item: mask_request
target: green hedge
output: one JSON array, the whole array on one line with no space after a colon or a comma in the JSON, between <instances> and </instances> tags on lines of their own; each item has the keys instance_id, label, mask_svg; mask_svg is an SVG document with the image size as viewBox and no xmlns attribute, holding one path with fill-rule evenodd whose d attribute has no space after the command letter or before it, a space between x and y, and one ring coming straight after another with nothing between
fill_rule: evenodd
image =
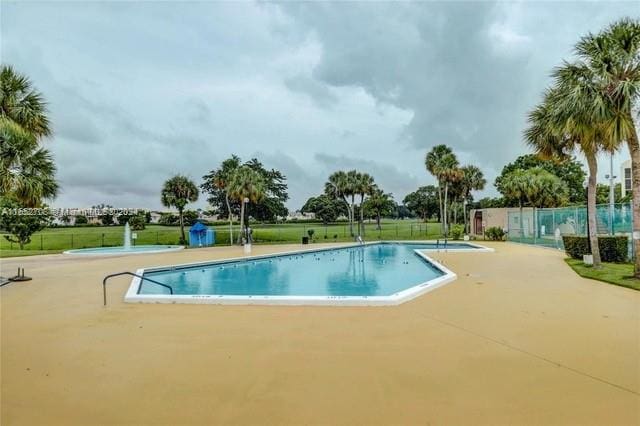
<instances>
[{"instance_id":1,"label":"green hedge","mask_svg":"<svg viewBox=\"0 0 640 426\"><path fill-rule=\"evenodd\" d=\"M624 262L627 260L628 248L628 236L599 236L598 238L600 257L603 262ZM563 240L566 254L571 257L577 259L582 259L583 255L591 253L587 236L563 236Z\"/></svg>"},{"instance_id":2,"label":"green hedge","mask_svg":"<svg viewBox=\"0 0 640 426\"><path fill-rule=\"evenodd\" d=\"M499 227L490 227L485 230L485 237L490 240L493 241L501 241L504 239L505 233L503 229Z\"/></svg>"}]
</instances>

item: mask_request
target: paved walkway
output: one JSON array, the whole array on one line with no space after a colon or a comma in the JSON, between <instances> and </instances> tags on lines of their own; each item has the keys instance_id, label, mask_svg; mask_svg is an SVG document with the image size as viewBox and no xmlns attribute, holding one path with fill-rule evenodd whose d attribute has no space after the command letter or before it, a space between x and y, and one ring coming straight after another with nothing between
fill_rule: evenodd
<instances>
[{"instance_id":1,"label":"paved walkway","mask_svg":"<svg viewBox=\"0 0 640 426\"><path fill-rule=\"evenodd\" d=\"M1 287L1 424L363 424L640 424L640 292L582 279L565 265L560 252L506 243L495 243L496 253L450 253L433 255L460 276L455 282L397 307L307 307L126 304L121 301L130 279L116 278L109 287L109 307L102 307L101 278L108 273L143 267L240 255L239 248L200 249L176 253L107 258L79 258L59 255L2 259L2 275L22 266L35 280ZM295 246L259 246L254 253L289 250Z\"/></svg>"}]
</instances>

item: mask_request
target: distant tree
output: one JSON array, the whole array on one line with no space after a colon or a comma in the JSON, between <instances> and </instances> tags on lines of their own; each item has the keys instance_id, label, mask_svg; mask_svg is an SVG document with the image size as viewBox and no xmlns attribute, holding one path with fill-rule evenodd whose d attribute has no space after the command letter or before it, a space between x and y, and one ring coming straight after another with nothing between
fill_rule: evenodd
<instances>
[{"instance_id":1,"label":"distant tree","mask_svg":"<svg viewBox=\"0 0 640 426\"><path fill-rule=\"evenodd\" d=\"M170 213L161 213L158 223L161 225L167 226L171 226L176 225L179 223L179 219L177 215Z\"/></svg>"},{"instance_id":2,"label":"distant tree","mask_svg":"<svg viewBox=\"0 0 640 426\"><path fill-rule=\"evenodd\" d=\"M88 218L84 215L76 215L75 218L74 224L77 225L83 225L88 224Z\"/></svg>"},{"instance_id":3,"label":"distant tree","mask_svg":"<svg viewBox=\"0 0 640 426\"><path fill-rule=\"evenodd\" d=\"M240 216L240 221L241 235L239 239L239 245L244 241L248 242L249 235L247 231L248 221L245 220L246 205L250 203L256 203L262 200L265 195L266 189L265 182L261 174L250 167L245 165L236 170L231 177L229 184L229 190L230 198L241 205Z\"/></svg>"},{"instance_id":4,"label":"distant tree","mask_svg":"<svg viewBox=\"0 0 640 426\"><path fill-rule=\"evenodd\" d=\"M412 218L416 216L409 208L403 204L401 204L395 203L394 213L394 217L398 219Z\"/></svg>"},{"instance_id":5,"label":"distant tree","mask_svg":"<svg viewBox=\"0 0 640 426\"><path fill-rule=\"evenodd\" d=\"M316 197L310 197L301 209L301 213L314 213L316 218L320 220L325 224L335 221L339 216L343 215L348 216L348 210L343 201L336 199L325 194L323 194Z\"/></svg>"},{"instance_id":6,"label":"distant tree","mask_svg":"<svg viewBox=\"0 0 640 426\"><path fill-rule=\"evenodd\" d=\"M229 222L229 228L230 244L233 245L233 212L231 208L229 189L229 182L233 173L241 166L241 158L233 154L231 157L223 161L220 167L211 171L208 175L203 176L204 182L201 187L204 192L211 194L211 196L208 200L213 207L215 213L222 217L225 212ZM224 197L224 206L227 210L222 212L220 208L220 198Z\"/></svg>"},{"instance_id":7,"label":"distant tree","mask_svg":"<svg viewBox=\"0 0 640 426\"><path fill-rule=\"evenodd\" d=\"M404 198L403 203L407 208L417 216L421 217L423 221L427 221L427 219L439 214L439 203L438 188L432 185L428 185L418 188L418 190L409 194Z\"/></svg>"},{"instance_id":8,"label":"distant tree","mask_svg":"<svg viewBox=\"0 0 640 426\"><path fill-rule=\"evenodd\" d=\"M597 184L596 191L596 204L608 204L610 195L610 186L607 184ZM623 200L621 188L621 184L617 182L614 186L614 203L621 203L629 200Z\"/></svg>"},{"instance_id":9,"label":"distant tree","mask_svg":"<svg viewBox=\"0 0 640 426\"><path fill-rule=\"evenodd\" d=\"M24 249L24 245L30 243L32 234L43 229L51 223L52 217L45 209L40 214L32 215L21 214L18 210L22 205L14 199L6 197L0 197L0 229L7 233L4 237L7 241L19 244L20 250Z\"/></svg>"},{"instance_id":10,"label":"distant tree","mask_svg":"<svg viewBox=\"0 0 640 426\"><path fill-rule=\"evenodd\" d=\"M62 216L60 220L65 225L69 225L71 222L71 217L67 214L66 214Z\"/></svg>"},{"instance_id":11,"label":"distant tree","mask_svg":"<svg viewBox=\"0 0 640 426\"><path fill-rule=\"evenodd\" d=\"M180 244L186 244L186 239L184 229L184 222L183 213L185 208L188 203L197 201L199 193L195 184L185 176L181 175L176 175L165 182L161 194L161 201L164 206L169 208L173 207L177 209L179 218L181 235L180 240Z\"/></svg>"},{"instance_id":12,"label":"distant tree","mask_svg":"<svg viewBox=\"0 0 640 426\"><path fill-rule=\"evenodd\" d=\"M106 226L113 225L114 223L114 215L111 210L114 206L108 205L104 204L93 206L92 205L92 209L97 210L100 214L97 216L101 223Z\"/></svg>"},{"instance_id":13,"label":"distant tree","mask_svg":"<svg viewBox=\"0 0 640 426\"><path fill-rule=\"evenodd\" d=\"M349 222L350 234L353 238L354 203L355 187L353 180L355 171L347 173L343 171L338 171L331 174L325 184L325 194L337 200L341 200L344 202L347 209L347 214Z\"/></svg>"},{"instance_id":14,"label":"distant tree","mask_svg":"<svg viewBox=\"0 0 640 426\"><path fill-rule=\"evenodd\" d=\"M498 208L505 207L505 197L485 197L478 200L477 202L473 203L473 207L477 209L492 208Z\"/></svg>"},{"instance_id":15,"label":"distant tree","mask_svg":"<svg viewBox=\"0 0 640 426\"><path fill-rule=\"evenodd\" d=\"M467 165L460 169L462 173L459 181L460 193L462 199L468 202L472 200L471 193L475 191L483 190L486 184L486 180L482 172L478 167L471 165ZM466 209L463 202L463 209L464 231L466 234L468 231L466 213Z\"/></svg>"},{"instance_id":16,"label":"distant tree","mask_svg":"<svg viewBox=\"0 0 640 426\"><path fill-rule=\"evenodd\" d=\"M134 215L129 218L128 222L132 230L137 231L146 229L145 228L146 222L144 213L136 215Z\"/></svg>"},{"instance_id":17,"label":"distant tree","mask_svg":"<svg viewBox=\"0 0 640 426\"><path fill-rule=\"evenodd\" d=\"M231 198L228 187L231 175L240 167L245 166L259 174L264 182L264 191L263 196L259 201L246 206L247 215L261 221L274 221L279 217L285 217L288 213L285 203L289 198L287 190L286 176L280 171L273 169L266 169L262 163L255 158L242 164L240 158L235 155L223 162L219 168L213 170L203 177L204 181L201 189L209 195L208 202L219 217L229 217L231 227L232 216L240 214L241 206L240 202Z\"/></svg>"},{"instance_id":18,"label":"distant tree","mask_svg":"<svg viewBox=\"0 0 640 426\"><path fill-rule=\"evenodd\" d=\"M508 164L503 168L501 174L495 179L495 187L504 197L505 193L502 183L505 175L517 169L526 170L538 167L543 169L557 176L565 182L569 191L569 196L568 203L573 204L582 204L586 201L584 185L586 174L581 162L572 157L559 161L545 160L534 154L529 154L518 157L514 162ZM517 206L517 200L507 197L504 205L513 207Z\"/></svg>"},{"instance_id":19,"label":"distant tree","mask_svg":"<svg viewBox=\"0 0 640 426\"><path fill-rule=\"evenodd\" d=\"M376 188L374 180L372 176L366 173L357 172L354 181L354 192L360 196L359 211L360 213L358 231L358 235L360 236L364 235L364 206L365 198L371 195Z\"/></svg>"},{"instance_id":20,"label":"distant tree","mask_svg":"<svg viewBox=\"0 0 640 426\"><path fill-rule=\"evenodd\" d=\"M396 205L391 194L387 193L376 187L372 190L369 198L364 202L363 209L367 214L367 216L373 216L376 220L376 229L381 229L381 217L393 214Z\"/></svg>"},{"instance_id":21,"label":"distant tree","mask_svg":"<svg viewBox=\"0 0 640 426\"><path fill-rule=\"evenodd\" d=\"M190 226L194 225L198 220L199 219L199 215L197 211L191 210L185 210L183 214L184 221L185 225Z\"/></svg>"}]
</instances>

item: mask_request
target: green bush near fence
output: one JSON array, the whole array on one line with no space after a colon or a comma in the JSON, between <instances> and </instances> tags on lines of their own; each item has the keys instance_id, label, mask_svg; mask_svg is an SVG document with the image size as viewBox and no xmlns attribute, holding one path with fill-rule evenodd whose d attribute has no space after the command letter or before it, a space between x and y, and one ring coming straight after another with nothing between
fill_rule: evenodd
<instances>
[{"instance_id":1,"label":"green bush near fence","mask_svg":"<svg viewBox=\"0 0 640 426\"><path fill-rule=\"evenodd\" d=\"M450 233L450 237L454 240L460 240L464 234L464 226L459 224L455 224L451 226Z\"/></svg>"},{"instance_id":2,"label":"green bush near fence","mask_svg":"<svg viewBox=\"0 0 640 426\"><path fill-rule=\"evenodd\" d=\"M486 229L485 230L485 237L490 240L493 241L501 241L504 239L505 233L503 229L498 227L490 227Z\"/></svg>"},{"instance_id":3,"label":"green bush near fence","mask_svg":"<svg viewBox=\"0 0 640 426\"><path fill-rule=\"evenodd\" d=\"M600 256L603 262L616 262L618 263L627 261L628 245L628 237L624 236L599 236L598 240ZM582 259L584 255L591 254L587 236L563 236L564 247L567 255L575 259Z\"/></svg>"}]
</instances>

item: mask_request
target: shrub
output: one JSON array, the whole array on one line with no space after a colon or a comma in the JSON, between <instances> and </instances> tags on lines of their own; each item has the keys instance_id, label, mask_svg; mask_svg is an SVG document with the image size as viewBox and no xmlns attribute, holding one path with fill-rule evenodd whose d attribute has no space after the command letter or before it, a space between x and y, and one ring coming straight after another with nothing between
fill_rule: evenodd
<instances>
[{"instance_id":1,"label":"shrub","mask_svg":"<svg viewBox=\"0 0 640 426\"><path fill-rule=\"evenodd\" d=\"M132 216L130 217L128 222L132 230L138 231L139 230L144 230L145 228L145 216L143 215L135 215L137 216Z\"/></svg>"},{"instance_id":2,"label":"shrub","mask_svg":"<svg viewBox=\"0 0 640 426\"><path fill-rule=\"evenodd\" d=\"M624 236L599 236L598 238L600 257L603 262L623 262L627 260L628 248L628 237ZM587 236L563 236L563 240L566 254L571 257L577 259L582 259L584 254L591 254Z\"/></svg>"},{"instance_id":3,"label":"shrub","mask_svg":"<svg viewBox=\"0 0 640 426\"><path fill-rule=\"evenodd\" d=\"M485 237L492 241L501 241L504 239L505 233L503 229L499 227L490 227L485 230Z\"/></svg>"},{"instance_id":4,"label":"shrub","mask_svg":"<svg viewBox=\"0 0 640 426\"><path fill-rule=\"evenodd\" d=\"M628 255L628 240L627 236L602 236L598 237L599 249L601 255L602 261L609 262L623 262L627 261Z\"/></svg>"},{"instance_id":5,"label":"shrub","mask_svg":"<svg viewBox=\"0 0 640 426\"><path fill-rule=\"evenodd\" d=\"M86 216L84 215L77 215L76 217L75 215L75 220L74 224L77 225L83 225L88 224L88 220Z\"/></svg>"},{"instance_id":6,"label":"shrub","mask_svg":"<svg viewBox=\"0 0 640 426\"><path fill-rule=\"evenodd\" d=\"M450 230L449 229L450 237L454 240L460 240L462 237L464 233L464 226L462 225L457 224L452 226Z\"/></svg>"}]
</instances>

